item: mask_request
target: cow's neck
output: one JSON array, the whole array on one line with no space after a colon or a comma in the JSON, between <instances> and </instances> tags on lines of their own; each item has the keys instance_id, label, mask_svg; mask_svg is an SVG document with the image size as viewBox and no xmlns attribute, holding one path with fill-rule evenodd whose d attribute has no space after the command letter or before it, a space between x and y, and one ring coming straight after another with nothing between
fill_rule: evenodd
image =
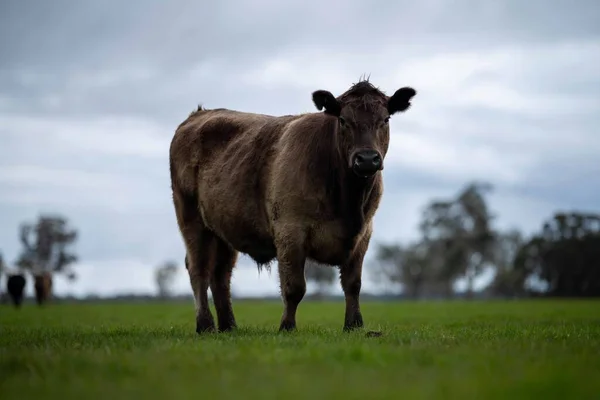
<instances>
[{"instance_id":1,"label":"cow's neck","mask_svg":"<svg viewBox=\"0 0 600 400\"><path fill-rule=\"evenodd\" d=\"M342 182L343 192L342 206L343 217L346 222L348 232L352 237L358 234L363 229L365 222L365 207L373 190L375 181L375 177L365 178L361 178L357 176L351 171L347 169L345 171L344 182Z\"/></svg>"},{"instance_id":2,"label":"cow's neck","mask_svg":"<svg viewBox=\"0 0 600 400\"><path fill-rule=\"evenodd\" d=\"M313 159L309 168L313 173L313 177L320 185L324 185L326 194L331 200L335 215L343 220L351 239L358 234L364 226L365 220L365 207L374 187L375 178L361 178L355 175L348 167L348 162L340 148L338 138L337 121L331 121L328 129L324 130L324 134L318 136L309 144L318 156Z\"/></svg>"}]
</instances>

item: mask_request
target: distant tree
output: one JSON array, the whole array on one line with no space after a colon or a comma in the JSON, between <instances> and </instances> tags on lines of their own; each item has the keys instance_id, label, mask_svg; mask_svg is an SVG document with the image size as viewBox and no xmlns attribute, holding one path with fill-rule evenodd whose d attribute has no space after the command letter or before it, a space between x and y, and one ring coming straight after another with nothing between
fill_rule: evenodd
<instances>
[{"instance_id":1,"label":"distant tree","mask_svg":"<svg viewBox=\"0 0 600 400\"><path fill-rule=\"evenodd\" d=\"M320 265L311 261L307 261L305 268L305 277L308 282L313 282L317 285L317 289L315 295L319 297L323 296L327 289L332 285L336 278L337 268L329 266Z\"/></svg>"},{"instance_id":2,"label":"distant tree","mask_svg":"<svg viewBox=\"0 0 600 400\"><path fill-rule=\"evenodd\" d=\"M420 296L422 289L426 282L434 280L432 273L432 262L429 250L421 241L413 244L405 246L398 244L378 244L376 252L376 258L379 264L379 268L378 273L391 282L400 285L409 297L416 298Z\"/></svg>"},{"instance_id":3,"label":"distant tree","mask_svg":"<svg viewBox=\"0 0 600 400\"><path fill-rule=\"evenodd\" d=\"M465 186L454 198L430 201L424 208L419 226L421 238L415 242L405 246L398 244L380 245L377 250L378 276L385 277L388 281L401 285L408 296L417 297L422 295L450 297L453 293L453 286L457 279L465 277L467 281L467 295L472 297L474 280L487 267L492 267L495 263L497 232L491 227L493 219L486 202L485 195L493 187L486 183L471 183Z\"/></svg>"},{"instance_id":4,"label":"distant tree","mask_svg":"<svg viewBox=\"0 0 600 400\"><path fill-rule=\"evenodd\" d=\"M519 255L515 263L515 268L521 269L526 275L536 277L548 285L546 292L548 296L596 297L600 296L600 215L577 213L556 213L551 219L544 223L541 232L535 235L521 247Z\"/></svg>"},{"instance_id":5,"label":"distant tree","mask_svg":"<svg viewBox=\"0 0 600 400\"><path fill-rule=\"evenodd\" d=\"M516 297L530 295L534 278L548 286L546 293L551 296L600 296L600 215L579 213L557 213L549 220L544 223L540 232L527 239L517 230L501 231L494 228L492 223L494 219L487 206L485 195L492 187L486 183L469 183L454 198L430 201L424 209L420 224L421 239L409 245L393 244L379 245L377 249L378 272L376 276L403 287L405 293L412 297L452 294L452 287L458 278L467 278L467 296L472 297L475 278L488 268L495 270L495 276L486 290L495 295Z\"/></svg>"},{"instance_id":6,"label":"distant tree","mask_svg":"<svg viewBox=\"0 0 600 400\"><path fill-rule=\"evenodd\" d=\"M175 262L171 261L166 261L155 269L155 280L157 287L159 297L164 298L170 296L172 292L172 288L177 272L177 266Z\"/></svg>"},{"instance_id":7,"label":"distant tree","mask_svg":"<svg viewBox=\"0 0 600 400\"><path fill-rule=\"evenodd\" d=\"M487 290L496 296L517 297L525 296L527 293L526 282L530 273L527 269L520 267L519 260L524 256L523 249L525 241L520 231L515 229L507 232L498 234L494 251L495 275Z\"/></svg>"},{"instance_id":8,"label":"distant tree","mask_svg":"<svg viewBox=\"0 0 600 400\"><path fill-rule=\"evenodd\" d=\"M71 281L76 279L76 275L71 267L77 260L77 256L69 250L79 237L77 231L68 227L67 218L56 215L41 215L35 223L23 223L20 227L20 239L23 249L16 263L17 267L24 271L28 271L35 276L48 274L63 273ZM47 287L52 288L51 283Z\"/></svg>"},{"instance_id":9,"label":"distant tree","mask_svg":"<svg viewBox=\"0 0 600 400\"><path fill-rule=\"evenodd\" d=\"M428 248L437 253L437 258L444 260L443 269L437 277L452 283L460 277L465 277L467 281L467 296L472 297L474 280L480 275L486 265L493 264L496 233L491 226L493 217L488 208L484 194L492 189L491 185L487 183L470 183L453 199L432 202L425 208L420 226L424 241Z\"/></svg>"}]
</instances>

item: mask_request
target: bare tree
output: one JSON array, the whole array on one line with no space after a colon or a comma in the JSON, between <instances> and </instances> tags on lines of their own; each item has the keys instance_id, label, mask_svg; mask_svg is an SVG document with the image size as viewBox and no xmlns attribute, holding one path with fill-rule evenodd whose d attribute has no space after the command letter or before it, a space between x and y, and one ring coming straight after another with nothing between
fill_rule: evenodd
<instances>
[{"instance_id":1,"label":"bare tree","mask_svg":"<svg viewBox=\"0 0 600 400\"><path fill-rule=\"evenodd\" d=\"M48 281L44 288L48 291L52 289L51 276L56 273L64 273L70 281L77 279L75 273L71 267L79 258L68 249L76 242L78 235L77 230L69 228L67 218L57 215L41 215L35 223L24 223L19 227L20 239L23 249L16 263L19 269L31 272L34 276ZM48 298L51 293L44 293L42 298Z\"/></svg>"},{"instance_id":2,"label":"bare tree","mask_svg":"<svg viewBox=\"0 0 600 400\"><path fill-rule=\"evenodd\" d=\"M306 262L305 273L306 280L314 282L317 286L316 297L322 297L328 288L332 285L335 280L336 276L337 268L329 266L320 265L309 260Z\"/></svg>"},{"instance_id":3,"label":"bare tree","mask_svg":"<svg viewBox=\"0 0 600 400\"><path fill-rule=\"evenodd\" d=\"M78 239L78 232L74 229L69 229L67 219L61 216L55 216L41 215L35 224L23 223L20 227L20 241L24 248L16 264L21 268L35 272L65 273L75 279L75 273L68 268L78 260L77 256L68 249Z\"/></svg>"},{"instance_id":4,"label":"bare tree","mask_svg":"<svg viewBox=\"0 0 600 400\"><path fill-rule=\"evenodd\" d=\"M171 261L166 261L155 269L155 280L157 287L158 291L158 295L163 298L170 296L172 292L172 288L177 272L177 266L175 262Z\"/></svg>"}]
</instances>

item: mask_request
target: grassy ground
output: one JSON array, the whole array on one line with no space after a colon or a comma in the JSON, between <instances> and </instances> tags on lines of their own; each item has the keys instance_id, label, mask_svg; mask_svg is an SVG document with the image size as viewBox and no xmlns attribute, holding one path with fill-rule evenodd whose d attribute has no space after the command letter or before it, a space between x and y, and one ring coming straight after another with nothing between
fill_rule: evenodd
<instances>
[{"instance_id":1,"label":"grassy ground","mask_svg":"<svg viewBox=\"0 0 600 400\"><path fill-rule=\"evenodd\" d=\"M44 398L103 399L161 398L304 399L419 399L424 398L515 399L598 399L600 392L600 302L562 301L531 301L527 302L492 302L362 303L366 329L383 331L382 337L365 337L365 331L349 334L342 332L343 303L303 302L298 313L299 331L291 334L278 334L276 330L281 312L281 304L262 302L235 302L234 307L240 328L237 332L199 337L194 332L193 306L189 304L93 304L51 305L42 310L30 304L18 311L5 306L0 307L0 396L3 400Z\"/></svg>"}]
</instances>

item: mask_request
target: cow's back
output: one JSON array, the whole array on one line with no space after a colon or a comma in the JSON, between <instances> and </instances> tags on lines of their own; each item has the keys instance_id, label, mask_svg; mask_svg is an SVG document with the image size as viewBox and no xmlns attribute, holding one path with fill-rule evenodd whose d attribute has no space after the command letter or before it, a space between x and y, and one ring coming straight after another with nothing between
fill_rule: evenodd
<instances>
[{"instance_id":1,"label":"cow's back","mask_svg":"<svg viewBox=\"0 0 600 400\"><path fill-rule=\"evenodd\" d=\"M175 189L196 197L204 225L235 248L249 255L257 261L266 262L276 256L265 206L265 194L273 157L286 124L302 116L286 116L280 117L227 110L201 110L191 116L178 127L171 145L171 171Z\"/></svg>"}]
</instances>

